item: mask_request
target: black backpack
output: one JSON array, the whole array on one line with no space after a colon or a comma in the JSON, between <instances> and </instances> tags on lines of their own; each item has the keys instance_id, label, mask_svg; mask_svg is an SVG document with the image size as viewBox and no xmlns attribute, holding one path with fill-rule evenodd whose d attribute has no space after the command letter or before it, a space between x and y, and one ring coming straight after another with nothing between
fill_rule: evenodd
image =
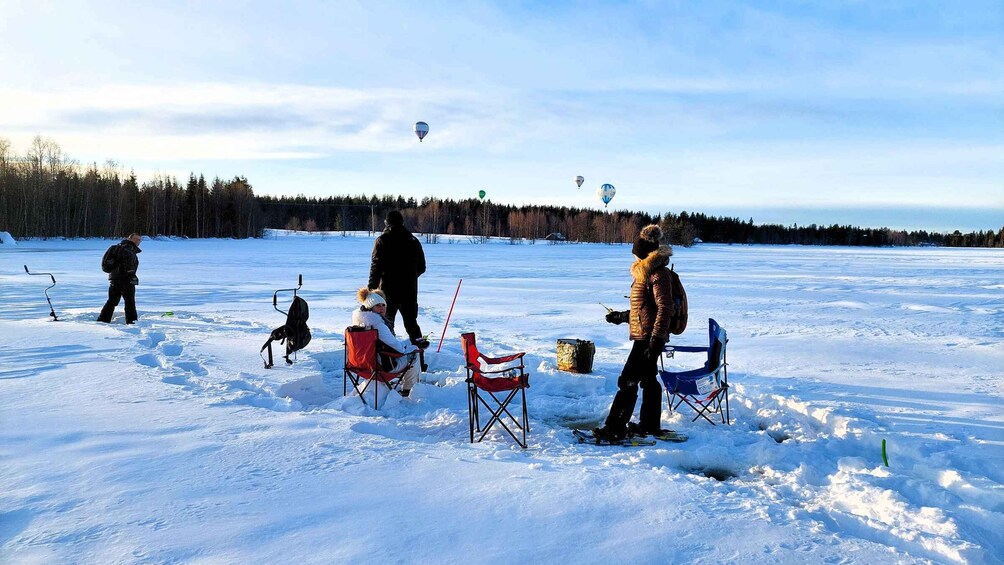
<instances>
[{"instance_id":1,"label":"black backpack","mask_svg":"<svg viewBox=\"0 0 1004 565\"><path fill-rule=\"evenodd\" d=\"M272 331L269 338L261 349L262 353L268 348L268 359L265 365L265 369L273 367L273 357L271 345L273 341L285 342L286 348L285 359L288 365L294 364L289 355L305 347L311 341L311 333L306 323L309 316L309 310L307 301L295 295L287 314L286 323Z\"/></svg>"},{"instance_id":2,"label":"black backpack","mask_svg":"<svg viewBox=\"0 0 1004 565\"><path fill-rule=\"evenodd\" d=\"M688 310L688 302L686 293L679 276L675 271L670 269L673 299L674 303L672 309L669 325L669 332L675 335L680 335L686 330L689 315Z\"/></svg>"},{"instance_id":3,"label":"black backpack","mask_svg":"<svg viewBox=\"0 0 1004 565\"><path fill-rule=\"evenodd\" d=\"M112 273L117 269L119 262L119 258L121 250L121 243L118 243L111 246L107 249L102 258L101 266L103 273Z\"/></svg>"}]
</instances>

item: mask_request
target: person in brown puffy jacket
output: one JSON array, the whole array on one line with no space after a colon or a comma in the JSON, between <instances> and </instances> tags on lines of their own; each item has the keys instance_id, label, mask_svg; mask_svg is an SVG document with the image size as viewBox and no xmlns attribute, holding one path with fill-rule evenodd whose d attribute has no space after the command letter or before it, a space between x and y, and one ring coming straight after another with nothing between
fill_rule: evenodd
<instances>
[{"instance_id":1,"label":"person in brown puffy jacket","mask_svg":"<svg viewBox=\"0 0 1004 565\"><path fill-rule=\"evenodd\" d=\"M593 430L598 438L616 442L627 436L630 419L637 401L639 383L642 389L642 403L637 431L643 434L658 434L661 429L661 409L662 390L657 378L657 361L668 339L670 318L672 313L673 297L671 274L667 266L672 253L671 246L661 244L662 232L658 225L652 224L642 229L632 251L636 258L631 267L632 281L629 311L607 313L607 322L618 324L628 321L633 346L618 381L618 389L603 427Z\"/></svg>"}]
</instances>

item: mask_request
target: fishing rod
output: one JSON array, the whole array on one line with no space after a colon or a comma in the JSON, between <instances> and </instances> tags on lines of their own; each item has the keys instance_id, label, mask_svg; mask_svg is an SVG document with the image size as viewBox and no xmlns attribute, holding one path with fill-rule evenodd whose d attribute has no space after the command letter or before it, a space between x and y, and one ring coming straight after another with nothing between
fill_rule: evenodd
<instances>
[{"instance_id":1,"label":"fishing rod","mask_svg":"<svg viewBox=\"0 0 1004 565\"><path fill-rule=\"evenodd\" d=\"M52 273L32 273L26 265L24 265L24 270L28 275L37 276L43 276L47 275L51 278L52 284L43 291L45 295L48 303L50 307L50 315L53 319L53 321L59 321L57 316L54 310L51 300L48 294L48 290L56 286L56 279Z\"/></svg>"}]
</instances>

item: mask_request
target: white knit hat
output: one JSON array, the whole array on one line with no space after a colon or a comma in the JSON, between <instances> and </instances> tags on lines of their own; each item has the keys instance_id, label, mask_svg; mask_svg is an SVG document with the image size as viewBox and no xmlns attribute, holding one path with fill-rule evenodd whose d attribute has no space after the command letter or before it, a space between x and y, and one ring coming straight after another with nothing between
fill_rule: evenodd
<instances>
[{"instance_id":1,"label":"white knit hat","mask_svg":"<svg viewBox=\"0 0 1004 565\"><path fill-rule=\"evenodd\" d=\"M376 306L382 304L386 305L386 302L380 291L366 288L361 288L358 292L357 296L359 301L366 310L371 310Z\"/></svg>"}]
</instances>

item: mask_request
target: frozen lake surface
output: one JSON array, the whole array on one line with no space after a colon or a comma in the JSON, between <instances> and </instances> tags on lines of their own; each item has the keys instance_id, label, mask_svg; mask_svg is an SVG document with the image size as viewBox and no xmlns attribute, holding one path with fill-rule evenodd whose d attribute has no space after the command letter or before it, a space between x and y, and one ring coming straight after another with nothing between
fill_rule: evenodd
<instances>
[{"instance_id":1,"label":"frozen lake surface","mask_svg":"<svg viewBox=\"0 0 1004 565\"><path fill-rule=\"evenodd\" d=\"M628 245L475 245L462 241L425 246L430 271L421 278L420 325L433 336L429 370L409 400L391 397L378 412L342 394L343 332L367 275L372 237L289 236L260 240L147 240L142 247L137 326L124 326L121 305L111 326L93 322L107 292L99 261L108 241L23 241L0 248L0 563L638 563L705 562L998 563L1004 560L1004 251L981 249L884 249L705 245L677 250L673 260L690 296L690 327L671 343L706 346L708 317L727 328L733 426L712 426L664 408L663 424L690 435L687 443L628 449L575 445L569 429L595 427L605 416L630 345L626 326L607 325L600 304L625 309L631 259ZM470 445L460 332L476 330L480 347L490 355L526 350L530 373L530 447L523 451L501 432ZM284 318L271 308L272 291L294 286L302 273L314 339L293 365L264 370L257 350ZM592 339L597 348L593 374L580 376L556 370L555 343L558 338ZM50 322L43 292L48 278L26 276L23 265L58 278L50 294L61 322ZM441 353L434 353L459 277L464 282ZM678 368L697 368L702 360L681 355L666 364ZM882 465L881 441L887 441L889 466Z\"/></svg>"}]
</instances>

